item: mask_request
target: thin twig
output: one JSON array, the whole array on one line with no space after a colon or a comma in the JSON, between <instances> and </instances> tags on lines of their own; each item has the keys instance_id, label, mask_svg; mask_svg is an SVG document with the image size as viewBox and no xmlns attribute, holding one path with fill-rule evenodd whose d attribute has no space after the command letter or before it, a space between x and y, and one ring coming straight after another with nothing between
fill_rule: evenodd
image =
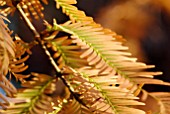
<instances>
[{"instance_id":1,"label":"thin twig","mask_svg":"<svg viewBox=\"0 0 170 114\"><path fill-rule=\"evenodd\" d=\"M18 10L21 14L27 24L34 34L37 39L38 37L39 39L40 35L37 31L33 25L27 17L22 9L20 5L18 5L16 6Z\"/></svg>"},{"instance_id":2,"label":"thin twig","mask_svg":"<svg viewBox=\"0 0 170 114\"><path fill-rule=\"evenodd\" d=\"M17 8L24 20L27 24L30 29L34 34L36 39L34 39L38 41L36 42L39 42L44 50L46 55L48 56L50 61L52 65L58 73L61 72L61 71L55 62L47 48L41 40L40 34L39 34L33 25L27 17L24 12L20 6L20 5L15 6L17 7Z\"/></svg>"}]
</instances>

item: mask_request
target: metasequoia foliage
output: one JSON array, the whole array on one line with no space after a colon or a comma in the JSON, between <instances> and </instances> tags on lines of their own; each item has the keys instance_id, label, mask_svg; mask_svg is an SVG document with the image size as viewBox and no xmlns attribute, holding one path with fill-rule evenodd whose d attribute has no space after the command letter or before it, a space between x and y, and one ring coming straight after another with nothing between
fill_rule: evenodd
<instances>
[{"instance_id":1,"label":"metasequoia foliage","mask_svg":"<svg viewBox=\"0 0 170 114\"><path fill-rule=\"evenodd\" d=\"M138 59L131 57L131 52L128 52L128 47L124 46L124 38L94 22L92 17L85 16L85 12L79 10L75 5L78 1L74 0L55 0L57 9L61 8L63 13L69 16L70 20L62 24L58 24L54 18L53 23L44 22L46 29L40 33L39 33L31 22L33 18L37 19L44 18L43 9L44 9L43 4L49 5L47 0L0 0L1 10L0 8L0 13L6 16L11 13L18 11L23 19L34 35L34 41L27 43L17 36L17 35L13 38L10 37L10 32L2 20L3 16L0 17L0 70L1 68L0 77L0 86L6 93L5 95L0 94L1 101L0 104L2 108L0 111L3 114L41 114L45 113L52 114L129 114L144 114L148 112L148 110L142 110L135 107L138 105L146 105L142 102L138 101L140 93L143 93L143 101L149 95L153 97L160 105L160 110L158 111L162 114L168 114L169 110L169 93L148 93L141 88L145 84L157 84L169 86L170 84L157 79L153 79L154 75L158 75L162 72L150 72L145 70L155 67L152 65L147 65L136 60ZM55 76L51 76L44 74L32 72L26 75L21 72L25 71L29 66L25 64L31 55L30 49L36 45L40 45L48 57L49 61L54 68L56 72ZM17 89L8 81L13 77L21 83L22 88ZM64 94L58 94L58 82L62 82L64 85ZM57 35L61 32L67 33L63 36ZM6 76L9 75L9 80Z\"/></svg>"}]
</instances>

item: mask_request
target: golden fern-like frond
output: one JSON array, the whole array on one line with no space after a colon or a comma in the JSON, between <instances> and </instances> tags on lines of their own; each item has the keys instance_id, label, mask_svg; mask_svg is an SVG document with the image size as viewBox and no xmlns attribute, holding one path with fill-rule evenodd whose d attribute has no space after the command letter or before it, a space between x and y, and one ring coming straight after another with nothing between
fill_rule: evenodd
<instances>
[{"instance_id":1,"label":"golden fern-like frond","mask_svg":"<svg viewBox=\"0 0 170 114\"><path fill-rule=\"evenodd\" d=\"M154 74L155 75L160 74L160 72L150 72L142 71L148 68L152 68L154 66L148 66L144 63L136 62L137 59L135 58L130 57L131 53L127 52L128 47L122 45L120 42L115 41L115 39L110 35L105 35L105 33L101 31L103 29L101 28L94 28L93 26L89 26L88 23L72 23L74 24L67 23L63 25L59 25L55 23L53 28L51 28L51 30L56 29L60 31L63 31L67 33L72 34L72 38L77 45L81 46L82 49L87 49L84 53L80 55L80 58L86 58L90 66L94 66L95 68L100 69L99 73L107 72L111 74L116 74L120 76L120 79L133 81L138 84L144 83L155 84L162 84L169 85L169 84L159 80L153 79L152 80Z\"/></svg>"},{"instance_id":2,"label":"golden fern-like frond","mask_svg":"<svg viewBox=\"0 0 170 114\"><path fill-rule=\"evenodd\" d=\"M55 91L55 87L56 79L44 74L32 73L33 76L35 76L31 79L33 80L27 81L21 85L25 88L20 89L16 97L13 101L14 101L13 103L11 102L9 106L8 106L6 110L1 110L1 113L4 114L23 114L27 113L32 114L42 114L46 112L50 112L53 110L52 105L52 98L50 95ZM20 101L22 102L17 102L17 100Z\"/></svg>"},{"instance_id":3,"label":"golden fern-like frond","mask_svg":"<svg viewBox=\"0 0 170 114\"><path fill-rule=\"evenodd\" d=\"M89 21L87 20L91 17L86 16L84 12L79 10L77 10L79 9L71 4L75 4L78 2L75 0L56 0L56 7L59 8L61 7L63 12L64 13L69 16L72 23L79 22L83 24L83 26L91 26L94 31L92 32L94 32L96 28L98 32L102 32L103 35L112 36L114 39L114 41L118 41L117 43L124 41L124 39L120 36L108 29L103 28L100 24L95 23L93 20ZM135 69L136 71L133 70L126 75L130 75L129 74L133 77L136 75L140 75L152 77L152 75L156 74L158 73L151 73L145 72L137 74L132 74L137 71L138 73L137 69L139 69L141 70L149 68L155 66L148 66L142 63L139 63L138 65L135 63L138 67L139 68ZM167 83L162 82L164 81L150 79L148 78L144 78L140 77L142 78L134 79L135 81L137 80L141 80L141 82L156 84L161 84L170 85ZM123 61L126 61L127 58L125 57L126 56L129 56L130 53L126 53L122 52L118 51L120 52L116 52L114 53L118 53L123 56L117 57L118 58L122 58L121 59L117 60L115 61L122 61L120 60L123 59ZM90 48L89 49L86 54L88 53L90 56L90 54L94 55L88 58L89 59L94 59L96 57L96 53L95 55ZM84 25L84 20L82 19L85 19L88 18L85 22L87 22L89 23ZM129 66L127 61L122 64ZM101 63L101 61L99 62L99 57L97 62L99 63ZM86 35L86 31L85 33L83 28L82 30ZM132 60L133 59L132 57L130 61ZM103 68L106 69L106 66ZM108 47L110 46L108 43ZM97 39L97 37L96 38L93 39ZM113 57L112 61L114 59ZM95 45L98 43L94 44ZM120 46L119 43L118 45ZM106 52L105 55L107 54ZM87 54L86 57L88 56ZM81 31L80 29L79 31ZM97 36L97 34L95 35ZM98 39L100 39L99 37ZM120 50L122 50L121 48ZM110 54L108 55L110 56ZM126 55L124 56L124 54ZM112 57L108 57L110 58ZM129 57L128 59L130 59ZM125 70L127 70L126 68ZM147 76L145 75L147 74ZM142 69L141 68L142 66ZM144 67L146 68L143 68Z\"/></svg>"}]
</instances>

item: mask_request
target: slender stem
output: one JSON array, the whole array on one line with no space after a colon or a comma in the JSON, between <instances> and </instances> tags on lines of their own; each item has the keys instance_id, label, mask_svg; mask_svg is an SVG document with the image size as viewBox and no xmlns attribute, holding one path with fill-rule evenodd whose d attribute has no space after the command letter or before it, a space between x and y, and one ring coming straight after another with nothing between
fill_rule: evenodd
<instances>
[{"instance_id":1,"label":"slender stem","mask_svg":"<svg viewBox=\"0 0 170 114\"><path fill-rule=\"evenodd\" d=\"M19 11L23 17L23 18L29 27L32 31L34 33L35 37L40 37L40 35L37 31L33 25L27 17L22 9L20 5L18 5L16 6Z\"/></svg>"}]
</instances>

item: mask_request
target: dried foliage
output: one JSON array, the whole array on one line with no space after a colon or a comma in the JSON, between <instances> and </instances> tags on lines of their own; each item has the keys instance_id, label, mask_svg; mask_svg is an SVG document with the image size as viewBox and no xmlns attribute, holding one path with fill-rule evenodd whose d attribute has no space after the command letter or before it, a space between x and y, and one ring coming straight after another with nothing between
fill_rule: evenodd
<instances>
[{"instance_id":1,"label":"dried foliage","mask_svg":"<svg viewBox=\"0 0 170 114\"><path fill-rule=\"evenodd\" d=\"M8 96L12 96L12 94L16 93L17 90L15 88L6 77L6 76L8 73L8 69L11 58L12 60L15 56L15 46L13 41L8 32L9 32L9 31L2 18L5 18L1 16L0 17L0 87L5 91ZM1 94L0 95L2 100L6 102L7 104L9 103L6 97ZM4 107L4 105L5 104L1 103L0 104Z\"/></svg>"},{"instance_id":2,"label":"dried foliage","mask_svg":"<svg viewBox=\"0 0 170 114\"><path fill-rule=\"evenodd\" d=\"M10 71L10 75L11 75L15 76L16 80L20 80L21 82L24 81L24 78L28 78L30 76L28 75L24 75L20 73L24 71L28 68L28 64L27 66L24 62L28 60L30 55L31 55L31 51L30 50L32 46L36 44L36 43L33 42L29 44L24 42L25 41L22 41L17 35L15 38L16 40L14 42L16 47L14 48L16 49L15 58L10 61L9 69L8 70Z\"/></svg>"},{"instance_id":3,"label":"dried foliage","mask_svg":"<svg viewBox=\"0 0 170 114\"><path fill-rule=\"evenodd\" d=\"M49 24L46 20L45 23L47 29L40 35L31 23L32 16L36 19L43 16L42 12L43 8L41 2L47 4L48 0L22 0L18 3L5 0L1 0L0 3L1 6L7 5L10 10L14 12L11 8L17 9L20 14L21 14L27 25L33 32L35 39L32 43L25 43L17 36L13 41L9 34L5 25L1 19L0 24L0 49L1 65L0 63L1 73L1 81L0 86L6 93L8 97L0 94L0 98L3 100L0 104L4 109L0 110L1 114L40 114L44 113L55 114L131 114L145 114L146 111L133 107L137 105L144 105L143 102L138 101L139 97L137 96L140 92L143 85L146 84L157 84L170 86L170 84L157 79L153 79L154 75L158 75L162 72L153 72L145 71L149 68L153 68L155 66L137 62L136 58L131 57L131 53L128 52L128 47L123 46L124 39L115 33L108 29L103 28L102 26L94 22L93 18L86 16L84 12L79 10L76 6L72 5L78 2L75 0L55 0L57 4L56 7L59 8L61 7L63 12L70 17L70 21L63 24L57 24L54 18L54 24ZM26 62L31 54L30 49L35 45L40 45L44 50L56 72L55 76L50 76L45 74L35 73L31 73L26 76L21 73L29 67L23 62ZM168 101L169 93L148 93L158 100L160 107L160 114L168 114ZM5 76L9 73L21 82L22 88L18 89L17 95L15 89ZM60 87L57 87L59 82L63 82L63 86L64 93L60 94L58 91ZM59 32L66 33L65 36L58 36ZM0 12L7 14L7 12L3 12L4 8ZM51 47L52 51L48 51Z\"/></svg>"}]
</instances>

